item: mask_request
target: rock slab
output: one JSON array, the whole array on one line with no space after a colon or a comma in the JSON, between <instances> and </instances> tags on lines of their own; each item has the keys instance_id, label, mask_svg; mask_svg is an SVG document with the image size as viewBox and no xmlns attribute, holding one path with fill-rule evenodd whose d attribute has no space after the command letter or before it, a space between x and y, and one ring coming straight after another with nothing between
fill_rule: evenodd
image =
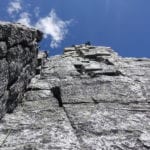
<instances>
[{"instance_id":1,"label":"rock slab","mask_svg":"<svg viewBox=\"0 0 150 150\"><path fill-rule=\"evenodd\" d=\"M5 150L78 150L150 150L150 63L150 59L146 58L124 58L120 56L109 47L99 46L94 46L87 44L83 44L81 45L76 45L64 49L64 53L62 56L58 56L42 59L45 54L40 53L39 58L39 63L37 74L32 78L30 83L27 87L26 91L23 97L23 101L11 114L7 114L0 120L0 143L2 143L0 149ZM3 83L8 82L3 73ZM5 59L1 64L5 64ZM2 65L2 69L6 71Z\"/></svg>"}]
</instances>

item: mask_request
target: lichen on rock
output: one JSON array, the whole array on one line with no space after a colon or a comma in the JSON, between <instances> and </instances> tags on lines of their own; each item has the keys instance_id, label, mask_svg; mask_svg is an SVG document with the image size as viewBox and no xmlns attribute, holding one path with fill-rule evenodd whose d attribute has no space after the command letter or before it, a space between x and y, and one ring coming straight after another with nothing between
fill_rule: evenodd
<instances>
[{"instance_id":1,"label":"lichen on rock","mask_svg":"<svg viewBox=\"0 0 150 150\"><path fill-rule=\"evenodd\" d=\"M0 38L3 39L0 43L0 83L0 112L3 114L10 109L11 111L18 104L13 113L5 115L0 122L0 143L2 143L0 149L5 150L25 150L29 149L40 150L54 150L58 149L63 150L150 150L150 96L150 59L146 58L124 58L120 56L109 47L99 46L94 46L88 43L65 48L63 55L59 56L48 57L42 50L37 58L37 48L34 42L36 37L38 42L42 35L38 36L40 32L33 29L29 29L25 27L20 27L20 25L9 25L3 24L2 26L6 27L11 31L14 29L11 33L9 39L4 35L0 34ZM23 98L23 102L20 104L17 103ZM26 39L25 43L21 42ZM3 32L6 32L5 27ZM15 33L15 38L12 37ZM23 39L16 39L18 37ZM30 84L28 83L31 78Z\"/></svg>"},{"instance_id":2,"label":"lichen on rock","mask_svg":"<svg viewBox=\"0 0 150 150\"><path fill-rule=\"evenodd\" d=\"M23 94L28 83L35 73L37 62L38 45L37 44L33 44L34 41L39 42L42 38L42 34L39 30L31 29L19 24L14 24L7 22L0 22L0 118L2 118L5 113L8 112L12 112L17 105L19 101L21 101Z\"/></svg>"}]
</instances>

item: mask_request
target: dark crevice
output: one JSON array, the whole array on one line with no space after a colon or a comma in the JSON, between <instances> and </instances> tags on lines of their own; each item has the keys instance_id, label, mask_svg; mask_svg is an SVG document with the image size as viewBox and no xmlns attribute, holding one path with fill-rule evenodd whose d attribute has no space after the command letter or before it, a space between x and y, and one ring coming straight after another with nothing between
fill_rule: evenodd
<instances>
[{"instance_id":1,"label":"dark crevice","mask_svg":"<svg viewBox=\"0 0 150 150\"><path fill-rule=\"evenodd\" d=\"M140 59L136 59L135 61L143 61L145 60L138 58Z\"/></svg>"},{"instance_id":2,"label":"dark crevice","mask_svg":"<svg viewBox=\"0 0 150 150\"><path fill-rule=\"evenodd\" d=\"M102 57L98 57L97 60L99 62L105 63L107 65L113 65L114 67L114 64L108 59L106 59Z\"/></svg>"},{"instance_id":3,"label":"dark crevice","mask_svg":"<svg viewBox=\"0 0 150 150\"><path fill-rule=\"evenodd\" d=\"M51 90L53 94L54 97L58 100L59 106L59 107L63 107L63 105L61 95L61 91L60 87L56 86L57 87L53 87Z\"/></svg>"},{"instance_id":4,"label":"dark crevice","mask_svg":"<svg viewBox=\"0 0 150 150\"><path fill-rule=\"evenodd\" d=\"M4 95L4 94L3 92L1 96L0 94L0 100Z\"/></svg>"},{"instance_id":5,"label":"dark crevice","mask_svg":"<svg viewBox=\"0 0 150 150\"><path fill-rule=\"evenodd\" d=\"M101 98L101 100L93 98L92 99L95 104L108 104L106 103L111 104L112 103L113 104L114 103L126 105L129 105L129 103L124 103L118 100L109 101L104 99L102 100Z\"/></svg>"},{"instance_id":6,"label":"dark crevice","mask_svg":"<svg viewBox=\"0 0 150 150\"><path fill-rule=\"evenodd\" d=\"M110 104L112 103L116 104L115 103L128 106L132 104L137 104L135 105L142 104L144 103L137 101L126 102L123 102L119 100L115 100L109 101L104 99L102 100L97 99L93 98L91 99L95 102L94 103L98 104L105 103L103 104L110 103ZM146 102L146 104L147 104L147 103Z\"/></svg>"},{"instance_id":7,"label":"dark crevice","mask_svg":"<svg viewBox=\"0 0 150 150\"><path fill-rule=\"evenodd\" d=\"M107 59L105 59L104 62L105 64L110 65L115 65Z\"/></svg>"},{"instance_id":8,"label":"dark crevice","mask_svg":"<svg viewBox=\"0 0 150 150\"><path fill-rule=\"evenodd\" d=\"M118 71L112 72L106 72L102 73L102 75L113 76L119 76L123 74L121 72L117 70Z\"/></svg>"},{"instance_id":9,"label":"dark crevice","mask_svg":"<svg viewBox=\"0 0 150 150\"><path fill-rule=\"evenodd\" d=\"M39 75L41 73L41 69L40 68L36 68L36 70L35 75Z\"/></svg>"},{"instance_id":10,"label":"dark crevice","mask_svg":"<svg viewBox=\"0 0 150 150\"><path fill-rule=\"evenodd\" d=\"M82 64L74 64L75 69L76 67L77 72L80 72L78 73L83 74L83 68Z\"/></svg>"},{"instance_id":11,"label":"dark crevice","mask_svg":"<svg viewBox=\"0 0 150 150\"><path fill-rule=\"evenodd\" d=\"M15 79L10 79L10 76L9 78L9 82L7 86L7 90L9 90L11 86L17 82L18 78L19 77L13 78Z\"/></svg>"},{"instance_id":12,"label":"dark crevice","mask_svg":"<svg viewBox=\"0 0 150 150\"><path fill-rule=\"evenodd\" d=\"M37 66L41 66L42 64L42 59L37 59Z\"/></svg>"},{"instance_id":13,"label":"dark crevice","mask_svg":"<svg viewBox=\"0 0 150 150\"><path fill-rule=\"evenodd\" d=\"M9 99L7 100L6 107L7 105L6 109L7 107L6 112L9 113L13 113L14 109L17 107L17 103L18 105L16 98L17 100L18 94L17 93L12 95L11 94L10 90L9 93Z\"/></svg>"},{"instance_id":14,"label":"dark crevice","mask_svg":"<svg viewBox=\"0 0 150 150\"><path fill-rule=\"evenodd\" d=\"M73 130L74 135L77 137L77 140L79 143L80 148L83 149L83 144L81 143L83 143L81 138L78 132L77 131L77 130L74 125L73 121L71 120L69 115L68 114L67 109L66 111L65 107L63 107L64 111L65 112L71 126Z\"/></svg>"},{"instance_id":15,"label":"dark crevice","mask_svg":"<svg viewBox=\"0 0 150 150\"><path fill-rule=\"evenodd\" d=\"M7 106L6 112L10 114L13 113L14 109L16 108L18 104L17 105L17 101L15 102L13 101L15 100L10 98L7 102L6 106Z\"/></svg>"},{"instance_id":16,"label":"dark crevice","mask_svg":"<svg viewBox=\"0 0 150 150\"><path fill-rule=\"evenodd\" d=\"M43 89L39 88L35 88L29 87L31 88L27 88L25 92L30 91L38 91Z\"/></svg>"},{"instance_id":17,"label":"dark crevice","mask_svg":"<svg viewBox=\"0 0 150 150\"><path fill-rule=\"evenodd\" d=\"M0 59L6 59L6 53L4 56L0 56Z\"/></svg>"},{"instance_id":18,"label":"dark crevice","mask_svg":"<svg viewBox=\"0 0 150 150\"><path fill-rule=\"evenodd\" d=\"M99 104L99 102L93 98L92 99L94 103L95 104Z\"/></svg>"},{"instance_id":19,"label":"dark crevice","mask_svg":"<svg viewBox=\"0 0 150 150\"><path fill-rule=\"evenodd\" d=\"M14 75L12 78L11 73L11 71L8 58L9 53L7 51L6 56L6 60L8 64L8 78L7 91L9 91L9 96L8 97L10 98L7 99L6 106L7 109L6 110L7 113L13 113L14 110L17 105L17 101L15 101L18 95L19 94L16 94L12 96L11 93L11 89L10 91L11 86L12 86L17 82L18 78L18 76L14 77Z\"/></svg>"},{"instance_id":20,"label":"dark crevice","mask_svg":"<svg viewBox=\"0 0 150 150\"><path fill-rule=\"evenodd\" d=\"M87 58L92 60L96 60L100 58L101 57L105 56L106 56L106 57L111 55L109 54L90 54L86 55L82 54L85 55L82 57Z\"/></svg>"},{"instance_id":21,"label":"dark crevice","mask_svg":"<svg viewBox=\"0 0 150 150\"><path fill-rule=\"evenodd\" d=\"M87 55L83 57L86 58L93 60L96 60L97 58L97 56L95 55Z\"/></svg>"},{"instance_id":22,"label":"dark crevice","mask_svg":"<svg viewBox=\"0 0 150 150\"><path fill-rule=\"evenodd\" d=\"M121 72L117 70L118 71L110 72L97 72L99 73L91 72L87 74L92 78L97 77L101 75L110 76L122 76L120 75L124 76Z\"/></svg>"},{"instance_id":23,"label":"dark crevice","mask_svg":"<svg viewBox=\"0 0 150 150\"><path fill-rule=\"evenodd\" d=\"M74 105L87 104L95 104L92 102L69 102L71 103L67 102L63 102L64 105L69 105L70 104Z\"/></svg>"}]
</instances>

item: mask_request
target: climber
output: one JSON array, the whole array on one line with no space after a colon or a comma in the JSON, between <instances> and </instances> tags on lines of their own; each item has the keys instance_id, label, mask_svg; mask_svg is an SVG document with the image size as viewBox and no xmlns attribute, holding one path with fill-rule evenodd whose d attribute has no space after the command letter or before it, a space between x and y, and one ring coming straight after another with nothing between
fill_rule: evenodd
<instances>
[{"instance_id":1,"label":"climber","mask_svg":"<svg viewBox=\"0 0 150 150\"><path fill-rule=\"evenodd\" d=\"M85 44L86 46L90 46L91 44L90 40L89 42L88 40Z\"/></svg>"},{"instance_id":2,"label":"climber","mask_svg":"<svg viewBox=\"0 0 150 150\"><path fill-rule=\"evenodd\" d=\"M46 51L44 51L45 55L46 60L48 57L48 52Z\"/></svg>"}]
</instances>

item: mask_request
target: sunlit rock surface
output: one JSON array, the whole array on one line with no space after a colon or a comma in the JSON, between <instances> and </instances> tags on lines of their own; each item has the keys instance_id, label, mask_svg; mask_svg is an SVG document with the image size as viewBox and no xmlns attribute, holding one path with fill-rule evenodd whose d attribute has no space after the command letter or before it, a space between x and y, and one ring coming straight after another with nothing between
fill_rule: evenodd
<instances>
[{"instance_id":1,"label":"sunlit rock surface","mask_svg":"<svg viewBox=\"0 0 150 150\"><path fill-rule=\"evenodd\" d=\"M150 59L144 58L122 58L109 47L98 47L84 44L82 45L76 45L72 47L65 48L63 56L56 56L49 58L40 60L37 75L33 78L28 86L24 96L23 103L18 106L12 114L6 114L0 123L0 141L2 150L85 150L150 150Z\"/></svg>"}]
</instances>

